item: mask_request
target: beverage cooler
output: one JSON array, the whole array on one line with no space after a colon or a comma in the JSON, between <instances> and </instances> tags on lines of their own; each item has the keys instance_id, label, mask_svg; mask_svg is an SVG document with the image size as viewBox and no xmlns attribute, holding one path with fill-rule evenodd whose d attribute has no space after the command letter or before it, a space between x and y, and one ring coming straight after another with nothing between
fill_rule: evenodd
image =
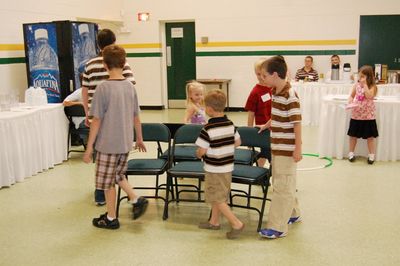
<instances>
[{"instance_id":1,"label":"beverage cooler","mask_svg":"<svg viewBox=\"0 0 400 266\"><path fill-rule=\"evenodd\" d=\"M96 39L98 28L97 24L85 22L67 21L53 21L55 22L32 23L23 24L23 28L25 47L25 53L27 72L28 87L42 87L46 92L49 103L57 103L62 102L65 97L81 86L79 78L79 74L83 72L85 64L88 60L96 56L98 53L97 39Z\"/></svg>"}]
</instances>

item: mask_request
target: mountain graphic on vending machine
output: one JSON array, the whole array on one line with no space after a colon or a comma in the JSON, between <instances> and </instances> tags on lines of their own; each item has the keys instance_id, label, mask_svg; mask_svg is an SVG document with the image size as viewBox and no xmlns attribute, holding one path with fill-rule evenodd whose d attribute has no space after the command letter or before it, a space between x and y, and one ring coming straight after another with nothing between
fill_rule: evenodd
<instances>
[{"instance_id":1,"label":"mountain graphic on vending machine","mask_svg":"<svg viewBox=\"0 0 400 266\"><path fill-rule=\"evenodd\" d=\"M55 92L55 93L59 94L60 92L58 85L57 79L50 73L49 72L45 72L45 73L42 72L36 76L33 80L33 86L36 87L40 87L49 91Z\"/></svg>"}]
</instances>

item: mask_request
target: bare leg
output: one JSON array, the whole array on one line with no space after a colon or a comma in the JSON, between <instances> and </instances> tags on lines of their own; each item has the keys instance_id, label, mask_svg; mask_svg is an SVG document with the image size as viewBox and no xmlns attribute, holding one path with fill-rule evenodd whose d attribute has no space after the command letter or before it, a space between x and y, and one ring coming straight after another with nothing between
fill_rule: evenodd
<instances>
[{"instance_id":1,"label":"bare leg","mask_svg":"<svg viewBox=\"0 0 400 266\"><path fill-rule=\"evenodd\" d=\"M137 194L135 193L133 189L129 183L126 178L123 178L123 180L118 182L118 184L122 189L128 196L129 200L133 200L133 199L137 198Z\"/></svg>"},{"instance_id":2,"label":"bare leg","mask_svg":"<svg viewBox=\"0 0 400 266\"><path fill-rule=\"evenodd\" d=\"M368 138L367 141L368 148L369 154L375 154L375 138L371 137L372 138Z\"/></svg>"},{"instance_id":3,"label":"bare leg","mask_svg":"<svg viewBox=\"0 0 400 266\"><path fill-rule=\"evenodd\" d=\"M211 217L209 223L213 225L220 225L220 215L221 213L217 205L218 204L212 204L212 212Z\"/></svg>"},{"instance_id":4,"label":"bare leg","mask_svg":"<svg viewBox=\"0 0 400 266\"><path fill-rule=\"evenodd\" d=\"M107 210L107 215L111 218L116 218L116 205L115 207L116 201L116 192L115 187L113 187L109 189L104 191L105 193L106 204Z\"/></svg>"},{"instance_id":5,"label":"bare leg","mask_svg":"<svg viewBox=\"0 0 400 266\"><path fill-rule=\"evenodd\" d=\"M216 205L222 214L224 215L231 225L233 229L240 229L243 227L243 223L234 215L227 203L216 203Z\"/></svg>"},{"instance_id":6,"label":"bare leg","mask_svg":"<svg viewBox=\"0 0 400 266\"><path fill-rule=\"evenodd\" d=\"M349 150L350 152L354 152L357 142L357 138L355 137L350 137L349 142Z\"/></svg>"},{"instance_id":7,"label":"bare leg","mask_svg":"<svg viewBox=\"0 0 400 266\"><path fill-rule=\"evenodd\" d=\"M258 166L260 167L264 167L264 166L266 162L266 158L264 158L260 157L257 161Z\"/></svg>"}]
</instances>

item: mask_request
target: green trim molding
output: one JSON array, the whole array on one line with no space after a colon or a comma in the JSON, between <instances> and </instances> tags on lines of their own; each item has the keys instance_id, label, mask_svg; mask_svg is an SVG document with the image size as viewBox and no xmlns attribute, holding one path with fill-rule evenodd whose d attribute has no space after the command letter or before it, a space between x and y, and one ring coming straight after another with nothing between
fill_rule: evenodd
<instances>
[{"instance_id":1,"label":"green trim molding","mask_svg":"<svg viewBox=\"0 0 400 266\"><path fill-rule=\"evenodd\" d=\"M0 58L0 65L3 64L10 64L25 63L25 57L12 57L10 58Z\"/></svg>"},{"instance_id":2,"label":"green trim molding","mask_svg":"<svg viewBox=\"0 0 400 266\"><path fill-rule=\"evenodd\" d=\"M272 50L274 51L269 50L261 51L200 51L196 52L196 57L213 57L236 56L271 56L275 55L290 56L304 56L311 55L315 56L322 55L331 55L335 54L340 55L355 55L357 50ZM151 52L149 53L127 53L127 58L134 58L157 57L162 57L162 52ZM12 64L25 63L25 57L12 57L8 58L0 58L0 64Z\"/></svg>"},{"instance_id":3,"label":"green trim molding","mask_svg":"<svg viewBox=\"0 0 400 266\"><path fill-rule=\"evenodd\" d=\"M202 57L225 56L260 56L267 55L272 56L277 55L287 56L291 56L324 55L331 55L335 54L340 55L355 55L357 50L276 50L270 51L222 51L200 52L196 52L196 56Z\"/></svg>"}]
</instances>

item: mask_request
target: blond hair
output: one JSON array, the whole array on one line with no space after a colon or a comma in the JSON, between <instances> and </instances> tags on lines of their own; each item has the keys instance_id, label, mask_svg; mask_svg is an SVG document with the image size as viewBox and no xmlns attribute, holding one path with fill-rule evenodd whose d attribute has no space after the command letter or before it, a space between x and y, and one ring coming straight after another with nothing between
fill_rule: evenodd
<instances>
[{"instance_id":1,"label":"blond hair","mask_svg":"<svg viewBox=\"0 0 400 266\"><path fill-rule=\"evenodd\" d=\"M260 58L254 63L254 67L255 71L263 69L262 68L263 63L268 59L266 58Z\"/></svg>"},{"instance_id":2,"label":"blond hair","mask_svg":"<svg viewBox=\"0 0 400 266\"><path fill-rule=\"evenodd\" d=\"M227 101L226 96L224 92L218 89L214 89L210 91L209 91L206 96L204 100L205 104L205 106L211 107L214 111L219 112L223 112L225 108L226 102Z\"/></svg>"},{"instance_id":3,"label":"blond hair","mask_svg":"<svg viewBox=\"0 0 400 266\"><path fill-rule=\"evenodd\" d=\"M191 81L186 84L186 105L193 104L194 104L190 96L193 91L196 90L202 90L204 95L205 89L205 88L204 84L200 83L196 81ZM202 100L200 104L203 105L204 105L204 100Z\"/></svg>"}]
</instances>

